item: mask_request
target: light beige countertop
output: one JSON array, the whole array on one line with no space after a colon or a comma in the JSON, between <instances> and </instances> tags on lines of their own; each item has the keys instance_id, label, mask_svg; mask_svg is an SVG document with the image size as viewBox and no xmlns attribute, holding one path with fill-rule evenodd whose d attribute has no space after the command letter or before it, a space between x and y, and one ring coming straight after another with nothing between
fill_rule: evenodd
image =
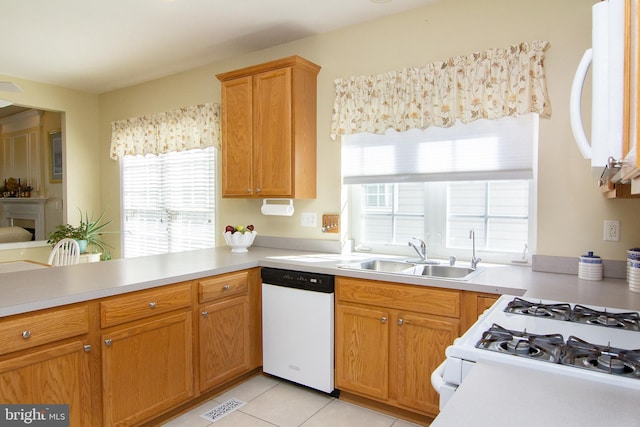
<instances>
[{"instance_id":1,"label":"light beige countertop","mask_svg":"<svg viewBox=\"0 0 640 427\"><path fill-rule=\"evenodd\" d=\"M245 254L231 253L228 247L223 247L170 254L116 260L94 263L0 274L0 317L100 298L259 266L288 269L394 282L500 294L509 294L586 304L614 307L632 310L640 310L640 294L630 292L624 279L608 279L596 282L577 279L577 275L534 272L530 266L506 266L485 264L482 271L467 281L443 280L414 276L344 269L337 266L350 262L376 256L372 254L358 254L344 255L288 249L282 249L254 246Z\"/></svg>"},{"instance_id":2,"label":"light beige countertop","mask_svg":"<svg viewBox=\"0 0 640 427\"><path fill-rule=\"evenodd\" d=\"M586 380L571 376L555 375L547 371L518 366L480 361L473 368L448 402L445 408L430 426L433 427L505 427L520 426L524 427L557 426L569 427L602 426L630 427L640 425L640 408L637 390Z\"/></svg>"}]
</instances>

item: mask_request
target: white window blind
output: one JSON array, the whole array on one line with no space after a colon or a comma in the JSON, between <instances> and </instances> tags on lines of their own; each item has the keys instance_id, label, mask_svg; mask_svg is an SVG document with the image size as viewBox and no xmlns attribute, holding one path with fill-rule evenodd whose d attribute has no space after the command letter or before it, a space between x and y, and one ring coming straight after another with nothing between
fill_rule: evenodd
<instances>
[{"instance_id":1,"label":"white window blind","mask_svg":"<svg viewBox=\"0 0 640 427\"><path fill-rule=\"evenodd\" d=\"M413 129L402 133L391 131L384 135L362 134L342 136L342 167L344 184L390 183L440 181L458 181L508 179L531 179L533 175L534 147L537 138L538 114L529 114L518 118L508 117L498 120L478 120L468 124L458 123L450 128L431 127L425 130Z\"/></svg>"},{"instance_id":2,"label":"white window blind","mask_svg":"<svg viewBox=\"0 0 640 427\"><path fill-rule=\"evenodd\" d=\"M127 156L122 157L123 215L123 257L132 257L205 248L215 246L215 149L210 148L168 153L159 155Z\"/></svg>"}]
</instances>

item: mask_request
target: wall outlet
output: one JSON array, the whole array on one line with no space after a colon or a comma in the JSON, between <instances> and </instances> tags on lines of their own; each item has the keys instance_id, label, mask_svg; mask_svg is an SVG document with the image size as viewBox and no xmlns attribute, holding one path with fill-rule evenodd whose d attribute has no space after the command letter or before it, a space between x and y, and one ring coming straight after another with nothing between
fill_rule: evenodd
<instances>
[{"instance_id":1,"label":"wall outlet","mask_svg":"<svg viewBox=\"0 0 640 427\"><path fill-rule=\"evenodd\" d=\"M620 241L620 222L617 220L604 220L604 241Z\"/></svg>"},{"instance_id":2,"label":"wall outlet","mask_svg":"<svg viewBox=\"0 0 640 427\"><path fill-rule=\"evenodd\" d=\"M317 214L315 213L304 212L302 213L301 214L301 226L315 228L317 225Z\"/></svg>"}]
</instances>

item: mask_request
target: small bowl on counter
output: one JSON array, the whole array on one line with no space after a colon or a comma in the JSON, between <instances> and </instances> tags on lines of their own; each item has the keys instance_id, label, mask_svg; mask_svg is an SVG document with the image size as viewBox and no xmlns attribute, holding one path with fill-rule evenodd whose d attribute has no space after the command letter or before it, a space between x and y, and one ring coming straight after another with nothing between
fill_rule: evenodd
<instances>
[{"instance_id":1,"label":"small bowl on counter","mask_svg":"<svg viewBox=\"0 0 640 427\"><path fill-rule=\"evenodd\" d=\"M244 253L248 252L248 248L253 244L257 232L255 231L234 232L226 231L224 234L224 236L227 246L231 247L231 253Z\"/></svg>"}]
</instances>

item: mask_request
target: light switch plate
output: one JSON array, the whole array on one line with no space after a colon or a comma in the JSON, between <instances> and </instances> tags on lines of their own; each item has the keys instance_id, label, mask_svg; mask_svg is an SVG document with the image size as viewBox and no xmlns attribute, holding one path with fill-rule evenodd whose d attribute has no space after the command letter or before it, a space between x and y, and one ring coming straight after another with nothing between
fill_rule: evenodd
<instances>
[{"instance_id":1,"label":"light switch plate","mask_svg":"<svg viewBox=\"0 0 640 427\"><path fill-rule=\"evenodd\" d=\"M309 227L313 228L317 226L317 214L312 212L302 212L301 215L301 226L305 227Z\"/></svg>"}]
</instances>

